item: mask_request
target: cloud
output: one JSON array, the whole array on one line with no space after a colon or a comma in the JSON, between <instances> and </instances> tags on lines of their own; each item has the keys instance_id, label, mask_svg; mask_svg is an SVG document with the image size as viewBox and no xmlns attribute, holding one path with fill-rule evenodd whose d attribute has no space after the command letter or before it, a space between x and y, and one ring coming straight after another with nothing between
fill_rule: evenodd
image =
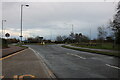
<instances>
[{"instance_id":1,"label":"cloud","mask_svg":"<svg viewBox=\"0 0 120 80\"><path fill-rule=\"evenodd\" d=\"M81 32L85 34L85 35L89 35L89 33L90 27L93 31L93 36L91 37L95 38L97 33L97 27L102 25L106 25L108 23L109 19L113 19L112 18L115 13L115 8L117 3L113 4L112 2L100 2L102 3L93 2L89 3L89 2L52 2L45 2L47 3L41 2L30 2L26 4L28 4L31 6L28 8L23 7L23 28L24 36L40 35L45 37L45 35L47 39L51 34L50 35L51 31L53 35L68 35L71 31L71 24L75 25L74 26L74 32ZM3 15L3 19L7 19L7 23L5 23L5 28L15 34L12 34L12 36L17 35L20 33L20 6L21 4L25 4L27 3L13 2L4 2L2 6L3 6L3 11L2 9ZM13 29L15 30L10 30Z\"/></svg>"}]
</instances>

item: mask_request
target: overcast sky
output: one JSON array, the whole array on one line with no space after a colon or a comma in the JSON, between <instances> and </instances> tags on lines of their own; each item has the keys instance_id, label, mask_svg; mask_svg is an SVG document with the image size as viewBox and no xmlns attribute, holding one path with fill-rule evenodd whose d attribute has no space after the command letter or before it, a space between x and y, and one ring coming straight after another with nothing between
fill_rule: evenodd
<instances>
[{"instance_id":1,"label":"overcast sky","mask_svg":"<svg viewBox=\"0 0 120 80\"><path fill-rule=\"evenodd\" d=\"M5 33L9 32L11 35L11 37L16 37L20 36L20 5L23 4L28 4L30 5L29 8L24 7L23 10L23 35L24 37L37 36L42 36L47 39L53 38L51 39L53 39L58 35L69 35L72 29L71 25L73 24L74 26L74 32L77 33L82 33L87 36L90 36L90 28L91 30L92 39L97 37L97 27L103 25L107 25L110 19L112 19L115 13L117 3L109 2L31 2L27 3L13 2L4 2L2 5L2 15L3 19L8 20L4 24Z\"/></svg>"}]
</instances>

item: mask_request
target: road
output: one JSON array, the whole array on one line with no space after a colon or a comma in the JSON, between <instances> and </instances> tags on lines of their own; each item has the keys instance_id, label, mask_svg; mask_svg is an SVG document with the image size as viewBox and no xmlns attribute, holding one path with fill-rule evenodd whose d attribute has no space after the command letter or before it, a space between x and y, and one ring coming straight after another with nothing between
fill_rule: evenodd
<instances>
[{"instance_id":1,"label":"road","mask_svg":"<svg viewBox=\"0 0 120 80\"><path fill-rule=\"evenodd\" d=\"M63 48L59 45L28 45L28 46L40 55L37 56L41 56L43 60L44 60L47 65L58 78L118 78L120 70L120 66L118 65L120 60L119 58L103 55L92 53L79 51Z\"/></svg>"}]
</instances>

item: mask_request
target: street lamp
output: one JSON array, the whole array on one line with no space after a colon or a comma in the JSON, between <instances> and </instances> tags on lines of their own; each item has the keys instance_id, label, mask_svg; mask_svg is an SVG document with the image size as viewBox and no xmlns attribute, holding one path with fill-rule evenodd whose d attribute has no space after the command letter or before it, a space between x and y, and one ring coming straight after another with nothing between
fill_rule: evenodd
<instances>
[{"instance_id":1,"label":"street lamp","mask_svg":"<svg viewBox=\"0 0 120 80\"><path fill-rule=\"evenodd\" d=\"M22 3L21 8L21 33L20 38L21 38L20 42L22 43L22 36L23 38L22 33L22 20L23 8L24 6L29 7L28 3L27 5L23 5Z\"/></svg>"},{"instance_id":2,"label":"street lamp","mask_svg":"<svg viewBox=\"0 0 120 80\"><path fill-rule=\"evenodd\" d=\"M2 39L3 37L3 30L4 22L6 22L6 20L2 20Z\"/></svg>"}]
</instances>

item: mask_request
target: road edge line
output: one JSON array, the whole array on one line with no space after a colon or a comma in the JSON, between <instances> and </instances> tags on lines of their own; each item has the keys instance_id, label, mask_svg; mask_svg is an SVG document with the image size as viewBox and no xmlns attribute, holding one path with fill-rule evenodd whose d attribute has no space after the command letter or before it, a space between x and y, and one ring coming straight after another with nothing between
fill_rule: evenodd
<instances>
[{"instance_id":1,"label":"road edge line","mask_svg":"<svg viewBox=\"0 0 120 80\"><path fill-rule=\"evenodd\" d=\"M35 54L36 52L36 57L38 55L40 59L47 71L47 72L51 78L51 79L58 80L56 79L57 77L56 76L47 65L43 58L38 54L40 52L38 52L33 49L29 47L29 49L33 51Z\"/></svg>"}]
</instances>

